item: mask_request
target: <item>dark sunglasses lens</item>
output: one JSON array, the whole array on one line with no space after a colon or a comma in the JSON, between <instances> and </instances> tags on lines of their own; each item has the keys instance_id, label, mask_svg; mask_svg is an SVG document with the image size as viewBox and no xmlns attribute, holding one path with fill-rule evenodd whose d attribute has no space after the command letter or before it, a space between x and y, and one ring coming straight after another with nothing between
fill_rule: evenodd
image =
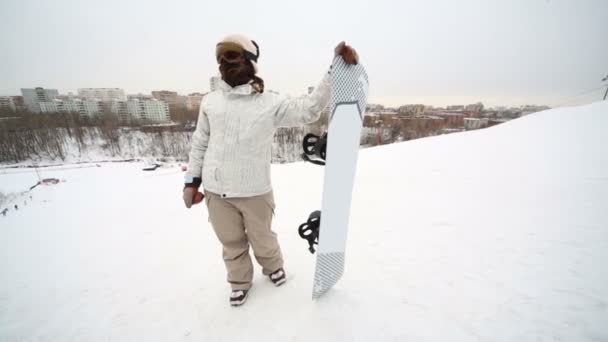
<instances>
[{"instance_id":1,"label":"dark sunglasses lens","mask_svg":"<svg viewBox=\"0 0 608 342\"><path fill-rule=\"evenodd\" d=\"M227 51L225 54L226 57L230 59L234 59L240 57L241 54L239 52L233 51Z\"/></svg>"},{"instance_id":2,"label":"dark sunglasses lens","mask_svg":"<svg viewBox=\"0 0 608 342\"><path fill-rule=\"evenodd\" d=\"M223 57L228 61L234 61L238 60L241 56L241 55L239 52L235 51L227 51L223 53Z\"/></svg>"}]
</instances>

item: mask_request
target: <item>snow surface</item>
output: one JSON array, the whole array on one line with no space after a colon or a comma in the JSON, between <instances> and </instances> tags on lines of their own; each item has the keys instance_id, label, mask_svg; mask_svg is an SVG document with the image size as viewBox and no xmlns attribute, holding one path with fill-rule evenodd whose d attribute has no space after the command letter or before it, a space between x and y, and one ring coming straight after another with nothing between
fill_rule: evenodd
<instances>
[{"instance_id":1,"label":"snow surface","mask_svg":"<svg viewBox=\"0 0 608 342\"><path fill-rule=\"evenodd\" d=\"M65 182L36 188L19 199L20 209L0 218L0 341L371 341L608 341L608 190L608 101L582 107L548 110L487 129L423 139L361 150L355 185L345 275L333 290L317 301L310 301L314 261L296 230L310 212L321 207L322 167L301 163L272 165L277 210L274 225L282 245L289 279L284 286L275 289L258 267L248 302L240 308L231 308L220 247L209 225L205 205L186 210L181 199L182 172L177 167L144 173L141 163L105 163L98 167L41 171L42 178L57 177ZM38 182L36 174L3 170L0 174L0 192L17 193Z\"/></svg>"}]
</instances>

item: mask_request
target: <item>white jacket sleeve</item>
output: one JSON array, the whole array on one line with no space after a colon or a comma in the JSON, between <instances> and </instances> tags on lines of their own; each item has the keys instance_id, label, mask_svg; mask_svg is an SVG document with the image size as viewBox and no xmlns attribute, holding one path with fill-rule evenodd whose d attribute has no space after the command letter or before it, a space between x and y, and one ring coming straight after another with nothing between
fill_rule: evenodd
<instances>
[{"instance_id":1,"label":"white jacket sleeve","mask_svg":"<svg viewBox=\"0 0 608 342\"><path fill-rule=\"evenodd\" d=\"M330 77L328 72L311 94L296 98L285 97L280 99L274 116L275 127L291 127L302 126L306 124L314 122L319 119L321 113L328 103L330 96Z\"/></svg>"},{"instance_id":2,"label":"white jacket sleeve","mask_svg":"<svg viewBox=\"0 0 608 342\"><path fill-rule=\"evenodd\" d=\"M200 106L197 125L191 141L191 149L189 155L189 163L187 169L187 175L200 178L202 174L202 169L204 158L208 145L210 133L208 117L204 109L204 98Z\"/></svg>"}]
</instances>

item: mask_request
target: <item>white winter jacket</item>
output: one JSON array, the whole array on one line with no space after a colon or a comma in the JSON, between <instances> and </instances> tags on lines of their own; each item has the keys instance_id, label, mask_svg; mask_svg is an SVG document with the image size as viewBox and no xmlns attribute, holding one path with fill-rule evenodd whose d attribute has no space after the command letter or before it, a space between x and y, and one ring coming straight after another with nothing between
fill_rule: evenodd
<instances>
[{"instance_id":1,"label":"white winter jacket","mask_svg":"<svg viewBox=\"0 0 608 342\"><path fill-rule=\"evenodd\" d=\"M326 75L310 95L294 98L279 95L271 92L255 93L250 84L241 85L233 88L221 80L219 89L206 95L201 103L197 126L192 138L187 176L202 178L202 187L206 190L219 194L223 197L246 197L260 195L272 190L270 171L272 142L276 128L300 126L316 121L329 101L330 92L329 75Z\"/></svg>"}]
</instances>

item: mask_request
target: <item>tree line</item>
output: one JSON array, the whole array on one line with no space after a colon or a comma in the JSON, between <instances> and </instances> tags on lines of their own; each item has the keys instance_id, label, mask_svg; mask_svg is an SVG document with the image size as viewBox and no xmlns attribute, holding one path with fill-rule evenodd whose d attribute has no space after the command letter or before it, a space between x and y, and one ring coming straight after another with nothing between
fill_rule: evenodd
<instances>
[{"instance_id":1,"label":"tree line","mask_svg":"<svg viewBox=\"0 0 608 342\"><path fill-rule=\"evenodd\" d=\"M34 159L67 160L69 152L84 155L94 149L102 149L108 156L153 157L166 157L187 161L192 132L195 128L199 109L188 109L184 106L170 105L171 125L156 125L152 122L133 119L126 121L105 107L103 112L98 115L91 117L77 113L32 113L25 111L12 112L6 109L0 109L0 163L17 163ZM442 122L435 120L396 120L389 116L365 116L364 129L361 139L362 146L371 146L435 135L447 126ZM275 134L271 161L278 163L290 162L300 160L302 139L308 133L321 134L328 129L328 112L324 110L319 120L312 124L298 128L279 128Z\"/></svg>"}]
</instances>

